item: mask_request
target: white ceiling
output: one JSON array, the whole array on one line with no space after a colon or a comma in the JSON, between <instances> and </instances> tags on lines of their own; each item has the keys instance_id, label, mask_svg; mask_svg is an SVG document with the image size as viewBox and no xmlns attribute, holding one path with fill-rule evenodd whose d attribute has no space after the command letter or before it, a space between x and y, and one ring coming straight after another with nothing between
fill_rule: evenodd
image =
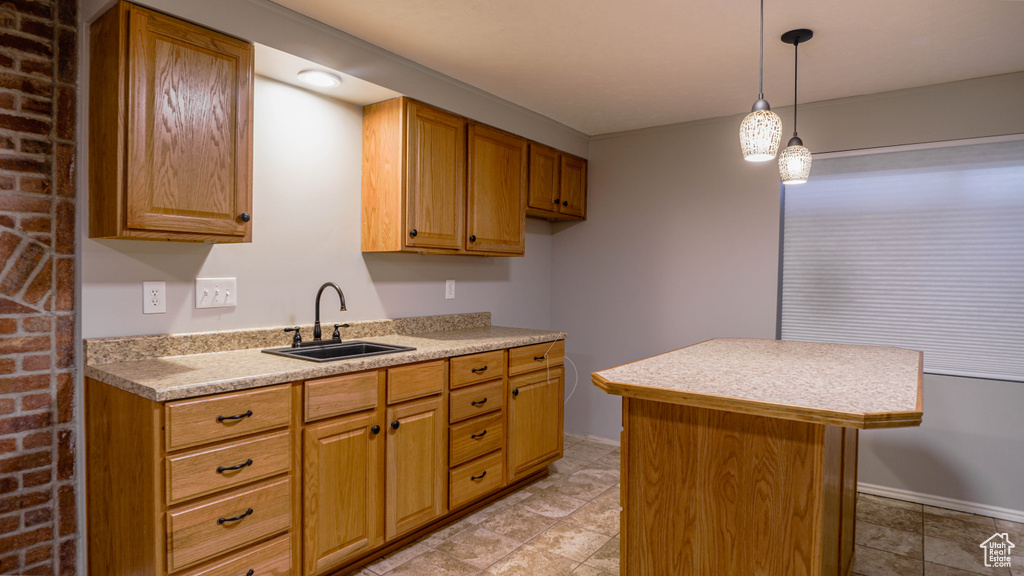
<instances>
[{"instance_id":1,"label":"white ceiling","mask_svg":"<svg viewBox=\"0 0 1024 576\"><path fill-rule=\"evenodd\" d=\"M758 0L362 0L274 0L281 5L591 135L747 112L758 95ZM815 37L800 49L800 102L818 101L1000 74L1024 70L1024 0L767 0L765 4L765 97L776 107L793 104L793 47L778 40L782 33L795 28L812 28Z\"/></svg>"},{"instance_id":2,"label":"white ceiling","mask_svg":"<svg viewBox=\"0 0 1024 576\"><path fill-rule=\"evenodd\" d=\"M255 47L254 61L256 74L357 105L362 106L396 97L400 94L377 85L279 50L257 43ZM337 75L341 80L341 85L334 87L315 87L304 83L298 79L298 73L306 70L321 70Z\"/></svg>"}]
</instances>

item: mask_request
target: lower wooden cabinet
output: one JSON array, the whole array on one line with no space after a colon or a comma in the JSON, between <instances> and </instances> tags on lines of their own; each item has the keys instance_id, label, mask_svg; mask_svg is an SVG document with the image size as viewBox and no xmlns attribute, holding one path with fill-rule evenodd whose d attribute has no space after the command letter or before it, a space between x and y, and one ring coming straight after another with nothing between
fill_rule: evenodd
<instances>
[{"instance_id":1,"label":"lower wooden cabinet","mask_svg":"<svg viewBox=\"0 0 1024 576\"><path fill-rule=\"evenodd\" d=\"M445 436L447 425L441 395L387 407L387 460L386 537L390 539L421 526L443 514L445 510L447 456Z\"/></svg>"},{"instance_id":2,"label":"lower wooden cabinet","mask_svg":"<svg viewBox=\"0 0 1024 576\"><path fill-rule=\"evenodd\" d=\"M341 564L347 559L383 544L384 540L381 506L384 490L380 454L382 445L379 412L372 411L306 427L304 431L303 486L303 530L306 574L319 574Z\"/></svg>"},{"instance_id":3,"label":"lower wooden cabinet","mask_svg":"<svg viewBox=\"0 0 1024 576\"><path fill-rule=\"evenodd\" d=\"M564 372L562 365L548 368L509 378L509 396L507 404L508 420L508 478L513 481L535 472L561 457L563 446L562 440Z\"/></svg>"}]
</instances>

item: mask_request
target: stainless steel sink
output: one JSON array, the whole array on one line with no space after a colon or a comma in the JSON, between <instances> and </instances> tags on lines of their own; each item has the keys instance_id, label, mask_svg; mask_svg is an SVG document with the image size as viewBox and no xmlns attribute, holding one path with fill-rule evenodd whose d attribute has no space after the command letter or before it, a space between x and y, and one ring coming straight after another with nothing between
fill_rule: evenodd
<instances>
[{"instance_id":1,"label":"stainless steel sink","mask_svg":"<svg viewBox=\"0 0 1024 576\"><path fill-rule=\"evenodd\" d=\"M416 348L368 342L358 341L337 342L336 341L302 343L299 347L288 347L265 349L261 352L317 362L323 362L387 354L414 350Z\"/></svg>"}]
</instances>

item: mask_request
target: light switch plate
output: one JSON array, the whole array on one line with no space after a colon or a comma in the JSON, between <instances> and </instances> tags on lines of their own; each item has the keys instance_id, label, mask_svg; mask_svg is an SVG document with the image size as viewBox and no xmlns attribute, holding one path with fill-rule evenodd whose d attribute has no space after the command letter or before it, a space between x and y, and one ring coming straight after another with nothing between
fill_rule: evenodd
<instances>
[{"instance_id":1,"label":"light switch plate","mask_svg":"<svg viewBox=\"0 0 1024 576\"><path fill-rule=\"evenodd\" d=\"M446 280L445 287L445 299L455 299L455 280L451 279Z\"/></svg>"},{"instance_id":2,"label":"light switch plate","mask_svg":"<svg viewBox=\"0 0 1024 576\"><path fill-rule=\"evenodd\" d=\"M226 307L235 307L237 303L237 278L197 278L195 282L195 305L196 309Z\"/></svg>"},{"instance_id":3,"label":"light switch plate","mask_svg":"<svg viewBox=\"0 0 1024 576\"><path fill-rule=\"evenodd\" d=\"M159 314L166 313L166 289L165 282L143 282L143 314Z\"/></svg>"}]
</instances>

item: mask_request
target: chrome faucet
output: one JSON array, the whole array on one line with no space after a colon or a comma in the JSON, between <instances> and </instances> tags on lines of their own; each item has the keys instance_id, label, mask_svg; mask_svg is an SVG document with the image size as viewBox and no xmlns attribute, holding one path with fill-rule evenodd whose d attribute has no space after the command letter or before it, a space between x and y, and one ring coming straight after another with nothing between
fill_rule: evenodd
<instances>
[{"instance_id":1,"label":"chrome faucet","mask_svg":"<svg viewBox=\"0 0 1024 576\"><path fill-rule=\"evenodd\" d=\"M316 296L315 307L315 322L313 336L313 341L320 341L322 335L320 321L320 302L321 296L325 288L332 287L337 291L340 299L340 311L347 311L344 294L338 285L332 282L325 282L319 289Z\"/></svg>"}]
</instances>

